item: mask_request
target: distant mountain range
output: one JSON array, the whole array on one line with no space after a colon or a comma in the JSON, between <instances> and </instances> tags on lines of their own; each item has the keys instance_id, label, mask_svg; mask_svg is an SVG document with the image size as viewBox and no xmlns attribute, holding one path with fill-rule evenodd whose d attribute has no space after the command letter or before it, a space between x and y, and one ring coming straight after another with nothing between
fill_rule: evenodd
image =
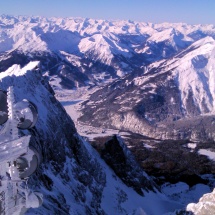
<instances>
[{"instance_id":1,"label":"distant mountain range","mask_svg":"<svg viewBox=\"0 0 215 215\"><path fill-rule=\"evenodd\" d=\"M60 82L64 87L71 88L89 85L95 85L115 79L136 71L144 71L144 68L152 63L162 60L170 59L183 50L198 40L209 36L215 39L215 29L213 25L189 25L182 23L168 23L156 24L140 22L126 21L116 21L98 20L78 18L47 18L37 17L11 16L1 15L0 20L0 71L4 71L7 67L17 63L23 65L33 59L41 60L44 71L48 71L50 76L60 78Z\"/></svg>"},{"instance_id":2,"label":"distant mountain range","mask_svg":"<svg viewBox=\"0 0 215 215\"><path fill-rule=\"evenodd\" d=\"M201 182L210 184L201 178L201 174L214 173L213 160L215 133L215 25L190 25L183 23L165 23L157 24L129 21L115 21L74 18L50 18L1 15L0 20L0 62L1 88L5 89L11 84L15 85L16 97L22 99L23 95L38 105L39 113L39 122L34 130L30 131L33 137L32 144L38 146L44 156L43 165L29 182L30 186L36 185L45 198L43 208L35 209L38 214L143 214L161 214L185 206L193 197L183 202L181 193L185 192L167 193L169 197L181 203L173 202L161 194L162 190L141 167L146 168L147 172L159 176L166 175L157 181L163 185L166 179L176 182L182 180L189 184L192 188L179 184L180 190L185 187L186 193L198 191L198 187L192 187ZM77 92L83 88L89 91L80 106L81 114L77 121L104 130L108 128L129 132L130 136L127 140L130 148L134 152L139 164L117 135L98 148L101 158L84 139L79 136L73 123L59 102L55 99L54 92ZM13 64L19 64L23 67L31 61L40 61L40 67L42 74L36 74L34 70L19 74L19 67ZM161 206L157 210L148 206L148 202L154 202ZM175 180L170 176L173 171ZM195 205L190 205L193 212ZM162 207L168 203L168 207Z\"/></svg>"}]
</instances>

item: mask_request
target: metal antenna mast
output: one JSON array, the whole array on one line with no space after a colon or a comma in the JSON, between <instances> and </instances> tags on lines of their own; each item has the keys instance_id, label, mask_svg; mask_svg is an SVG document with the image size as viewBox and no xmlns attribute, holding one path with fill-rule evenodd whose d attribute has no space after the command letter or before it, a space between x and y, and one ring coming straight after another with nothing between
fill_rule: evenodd
<instances>
[{"instance_id":1,"label":"metal antenna mast","mask_svg":"<svg viewBox=\"0 0 215 215\"><path fill-rule=\"evenodd\" d=\"M32 103L26 100L16 103L14 98L13 87L9 87L7 94L0 90L0 123L2 126L0 133L0 215L20 215L25 213L28 208L33 207L39 207L42 203L42 196L40 193L29 191L26 186L28 177L35 171L40 161L39 153L33 148L29 146L31 136L29 135L21 136L19 130L22 129L28 129L34 126L37 120L37 109Z\"/></svg>"}]
</instances>

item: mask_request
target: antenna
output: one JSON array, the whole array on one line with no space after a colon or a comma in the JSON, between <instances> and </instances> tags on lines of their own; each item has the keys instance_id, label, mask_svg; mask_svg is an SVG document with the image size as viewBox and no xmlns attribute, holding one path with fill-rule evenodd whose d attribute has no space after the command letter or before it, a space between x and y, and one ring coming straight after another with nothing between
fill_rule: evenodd
<instances>
[{"instance_id":1,"label":"antenna","mask_svg":"<svg viewBox=\"0 0 215 215\"><path fill-rule=\"evenodd\" d=\"M1 90L0 91L0 124L2 128L0 132L0 214L8 215L23 214L28 208L41 206L42 202L42 195L39 193L31 191L27 189L27 180L36 170L40 161L40 155L33 147L29 146L31 135L21 135L20 130L29 129L33 127L37 123L38 114L36 106L31 102L25 99L17 103L15 101L13 87L9 87L7 93Z\"/></svg>"}]
</instances>

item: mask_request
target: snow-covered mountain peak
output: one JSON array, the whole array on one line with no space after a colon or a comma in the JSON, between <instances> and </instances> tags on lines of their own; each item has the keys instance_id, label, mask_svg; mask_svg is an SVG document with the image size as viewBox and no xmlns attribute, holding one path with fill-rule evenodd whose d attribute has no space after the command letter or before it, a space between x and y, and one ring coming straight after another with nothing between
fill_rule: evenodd
<instances>
[{"instance_id":1,"label":"snow-covered mountain peak","mask_svg":"<svg viewBox=\"0 0 215 215\"><path fill-rule=\"evenodd\" d=\"M92 55L93 53L94 59L95 61L99 59L102 62L108 65L110 64L113 57L112 52L111 54L110 46L105 39L101 34L94 34L93 36L82 39L78 46L80 51L81 52L86 54L87 55Z\"/></svg>"},{"instance_id":2,"label":"snow-covered mountain peak","mask_svg":"<svg viewBox=\"0 0 215 215\"><path fill-rule=\"evenodd\" d=\"M77 17L59 18L54 17L48 18L37 16L18 16L0 15L0 22L6 26L9 25L14 25L17 23L21 22L26 24L29 23L41 26L47 24L54 26L58 26L61 28L69 30L75 30L79 32L84 30L88 31L92 30L94 33L96 28L98 31L102 32L106 30L110 32L118 34L121 33L127 33L131 34L138 33L143 29L154 29L154 31L163 31L167 29L174 28L184 34L188 34L192 31L200 29L204 29L204 31L211 31L215 30L214 25L189 25L185 23L162 23L156 24L126 20L111 20L93 19Z\"/></svg>"},{"instance_id":3,"label":"snow-covered mountain peak","mask_svg":"<svg viewBox=\"0 0 215 215\"><path fill-rule=\"evenodd\" d=\"M190 46L186 49L174 57L177 58L182 58L183 61L187 61L191 60L196 57L200 55L208 55L209 58L210 56L215 44L215 40L211 37L209 36L195 42ZM183 59L182 57L183 55Z\"/></svg>"},{"instance_id":4,"label":"snow-covered mountain peak","mask_svg":"<svg viewBox=\"0 0 215 215\"><path fill-rule=\"evenodd\" d=\"M194 41L191 38L185 35L184 35L179 31L174 28L168 28L153 34L153 35L146 40L150 43L164 43L168 46L171 46L176 50L183 48L185 48L187 45L192 43Z\"/></svg>"},{"instance_id":5,"label":"snow-covered mountain peak","mask_svg":"<svg viewBox=\"0 0 215 215\"><path fill-rule=\"evenodd\" d=\"M200 47L201 46L208 44L213 44L215 40L214 41L213 37L209 36L207 36L205 37L201 39L200 39L192 44L191 47L196 48Z\"/></svg>"},{"instance_id":6,"label":"snow-covered mountain peak","mask_svg":"<svg viewBox=\"0 0 215 215\"><path fill-rule=\"evenodd\" d=\"M176 78L181 94L182 105L185 111L186 109L187 103L191 95L194 103L199 109L200 113L204 113L213 112L215 108L215 91L213 81L214 83L214 71L212 70L210 65L214 65L209 63L214 57L215 42L213 38L209 37L206 37L194 43L182 53L187 53L185 54L180 54L176 57L181 57L177 60L173 59L169 67L173 69L173 74Z\"/></svg>"},{"instance_id":7,"label":"snow-covered mountain peak","mask_svg":"<svg viewBox=\"0 0 215 215\"><path fill-rule=\"evenodd\" d=\"M151 36L148 40L151 41L158 42L162 42L166 40L168 40L174 36L179 34L181 33L177 31L173 28L170 28L165 30L159 31Z\"/></svg>"}]
</instances>

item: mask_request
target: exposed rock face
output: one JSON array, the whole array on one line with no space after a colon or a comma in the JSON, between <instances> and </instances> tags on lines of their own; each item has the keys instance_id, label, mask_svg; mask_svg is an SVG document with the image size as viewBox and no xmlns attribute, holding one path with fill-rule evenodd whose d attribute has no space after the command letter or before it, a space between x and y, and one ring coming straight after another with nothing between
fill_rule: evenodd
<instances>
[{"instance_id":1,"label":"exposed rock face","mask_svg":"<svg viewBox=\"0 0 215 215\"><path fill-rule=\"evenodd\" d=\"M153 186L153 182L149 182L149 178L148 176L142 169L137 162L134 157L128 149L126 145L125 145L120 137L115 135L112 139L105 143L105 148L102 150L101 155L102 157L109 166L113 169L117 176L119 176L125 184L129 186L134 188L139 194L144 195L144 190L152 190L154 185L155 188L155 183Z\"/></svg>"},{"instance_id":2,"label":"exposed rock face","mask_svg":"<svg viewBox=\"0 0 215 215\"><path fill-rule=\"evenodd\" d=\"M203 148L205 152L212 153L215 149L214 142L203 142L195 143L185 140L161 140L150 138L137 134L128 134L124 136L123 142L128 146L120 147L118 141L110 140L112 138L98 138L91 143L98 151L101 155L103 149L107 157L107 162L108 160L112 166L116 163L115 168L116 174L124 173L129 169L130 165L126 168L118 168L118 165L123 166L122 162L125 152L127 147L132 154L137 162L136 168L132 167L134 169L138 170L138 165L149 175L154 177L157 184L161 185L167 182L171 183L184 182L192 187L197 184L209 184L209 181L200 175L211 174L215 173L214 161L208 157L200 153ZM104 145L109 139L112 144L108 148ZM133 175L141 175L134 171ZM118 157L114 156L117 151ZM132 182L134 178L130 178ZM128 159L125 159L125 164Z\"/></svg>"}]
</instances>

